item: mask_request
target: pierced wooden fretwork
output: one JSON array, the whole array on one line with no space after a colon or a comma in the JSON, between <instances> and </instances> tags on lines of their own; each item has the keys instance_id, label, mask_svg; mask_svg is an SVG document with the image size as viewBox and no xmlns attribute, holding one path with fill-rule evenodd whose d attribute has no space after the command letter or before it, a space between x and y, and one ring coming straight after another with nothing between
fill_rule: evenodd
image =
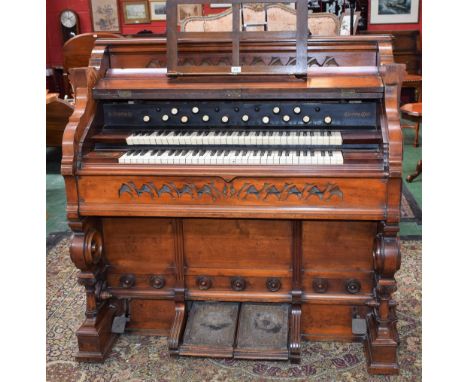
<instances>
[{"instance_id":1,"label":"pierced wooden fretwork","mask_svg":"<svg viewBox=\"0 0 468 382\"><path fill-rule=\"evenodd\" d=\"M236 188L233 184L226 183L221 187L213 182L198 185L190 183L185 183L178 185L171 182L159 184L152 182L147 182L138 187L134 182L130 181L121 185L118 191L119 198L128 195L132 198L139 198L147 194L152 199L160 198L166 195L173 199L180 199L186 197L196 201L207 195L214 201L237 199L243 201L252 199L260 201L270 201L271 199L281 201L287 201L290 199L309 201L313 196L322 201L330 201L334 196L342 201L344 196L340 188L336 184L328 183L323 186L319 186L311 183L307 183L302 186L288 183L276 184L266 182L260 186L246 181L240 188Z\"/></svg>"},{"instance_id":2,"label":"pierced wooden fretwork","mask_svg":"<svg viewBox=\"0 0 468 382\"><path fill-rule=\"evenodd\" d=\"M279 66L283 67L296 65L296 58L293 56L257 56L245 55L240 58L241 64L251 66ZM202 57L179 57L179 66L229 66L232 64L230 58L225 56L220 56L213 55ZM307 63L308 67L318 66L319 67L336 67L340 66L335 57L327 56L325 58L315 57L308 57ZM148 68L166 68L166 59L161 57L157 59L153 59L145 66Z\"/></svg>"}]
</instances>

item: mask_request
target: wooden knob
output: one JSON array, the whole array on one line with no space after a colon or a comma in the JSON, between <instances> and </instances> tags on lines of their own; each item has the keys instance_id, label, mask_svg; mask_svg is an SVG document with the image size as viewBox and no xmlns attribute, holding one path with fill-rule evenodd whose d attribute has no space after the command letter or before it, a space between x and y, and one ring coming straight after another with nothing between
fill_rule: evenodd
<instances>
[{"instance_id":1,"label":"wooden knob","mask_svg":"<svg viewBox=\"0 0 468 382\"><path fill-rule=\"evenodd\" d=\"M280 279L276 278L268 278L266 284L267 288L272 292L275 292L281 289L281 283Z\"/></svg>"},{"instance_id":2,"label":"wooden knob","mask_svg":"<svg viewBox=\"0 0 468 382\"><path fill-rule=\"evenodd\" d=\"M326 279L320 278L314 278L312 283L313 289L316 293L325 293L328 289L328 282Z\"/></svg>"},{"instance_id":3,"label":"wooden knob","mask_svg":"<svg viewBox=\"0 0 468 382\"><path fill-rule=\"evenodd\" d=\"M236 277L231 280L231 286L233 290L238 291L243 291L246 287L246 282L244 278L240 277Z\"/></svg>"},{"instance_id":4,"label":"wooden knob","mask_svg":"<svg viewBox=\"0 0 468 382\"><path fill-rule=\"evenodd\" d=\"M131 288L135 285L136 279L135 275L133 274L125 274L120 277L120 286L124 288Z\"/></svg>"},{"instance_id":5,"label":"wooden knob","mask_svg":"<svg viewBox=\"0 0 468 382\"><path fill-rule=\"evenodd\" d=\"M361 284L358 280L354 279L353 279L346 281L346 291L351 294L355 294L360 292L361 288Z\"/></svg>"},{"instance_id":6,"label":"wooden knob","mask_svg":"<svg viewBox=\"0 0 468 382\"><path fill-rule=\"evenodd\" d=\"M165 278L162 276L152 276L150 279L150 284L153 288L158 289L160 289L164 287L165 285Z\"/></svg>"},{"instance_id":7,"label":"wooden knob","mask_svg":"<svg viewBox=\"0 0 468 382\"><path fill-rule=\"evenodd\" d=\"M197 283L200 290L206 290L210 289L212 285L212 281L211 278L204 276L202 276L197 279Z\"/></svg>"}]
</instances>

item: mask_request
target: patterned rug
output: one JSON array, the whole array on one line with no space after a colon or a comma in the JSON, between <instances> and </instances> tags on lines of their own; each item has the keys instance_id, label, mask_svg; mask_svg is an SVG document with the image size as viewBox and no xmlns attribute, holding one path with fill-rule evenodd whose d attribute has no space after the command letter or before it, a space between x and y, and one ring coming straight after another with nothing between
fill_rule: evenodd
<instances>
[{"instance_id":1,"label":"patterned rug","mask_svg":"<svg viewBox=\"0 0 468 382\"><path fill-rule=\"evenodd\" d=\"M172 358L168 357L166 338L135 335L121 335L115 344L109 358L102 364L75 363L73 356L77 349L77 341L74 333L83 320L85 303L83 288L76 283L77 271L69 259L68 250L69 239L64 239L49 251L47 258L47 381L68 382L83 381L109 382L166 381L323 381L421 381L421 243L417 241L402 241L402 268L397 275L399 290L394 296L398 302L399 330L401 343L399 349L399 359L401 370L399 376L370 376L366 373L365 360L361 344L303 342L301 365L295 365L285 362L219 360L195 358Z\"/></svg>"},{"instance_id":2,"label":"patterned rug","mask_svg":"<svg viewBox=\"0 0 468 382\"><path fill-rule=\"evenodd\" d=\"M403 182L401 202L401 222L414 222L420 225L422 224L422 211L420 207L415 199L409 190Z\"/></svg>"}]
</instances>

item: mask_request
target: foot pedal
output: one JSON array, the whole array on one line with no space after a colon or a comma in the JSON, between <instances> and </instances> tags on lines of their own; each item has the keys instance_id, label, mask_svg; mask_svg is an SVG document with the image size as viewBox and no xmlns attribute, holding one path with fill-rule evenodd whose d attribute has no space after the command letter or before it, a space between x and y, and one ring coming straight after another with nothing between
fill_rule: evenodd
<instances>
[{"instance_id":1,"label":"foot pedal","mask_svg":"<svg viewBox=\"0 0 468 382\"><path fill-rule=\"evenodd\" d=\"M120 334L124 334L126 325L129 320L129 318L124 314L122 314L122 315L114 317L112 324L111 332L113 333Z\"/></svg>"},{"instance_id":2,"label":"foot pedal","mask_svg":"<svg viewBox=\"0 0 468 382\"><path fill-rule=\"evenodd\" d=\"M357 335L363 335L367 334L367 327L366 320L358 317L359 318L353 318L352 321L352 334Z\"/></svg>"},{"instance_id":3,"label":"foot pedal","mask_svg":"<svg viewBox=\"0 0 468 382\"><path fill-rule=\"evenodd\" d=\"M234 358L253 359L288 360L289 356L288 347L289 317L289 304L269 304L243 303L241 307L237 339L237 345L234 352Z\"/></svg>"},{"instance_id":4,"label":"foot pedal","mask_svg":"<svg viewBox=\"0 0 468 382\"><path fill-rule=\"evenodd\" d=\"M218 357L224 358L232 357L237 325L239 307L239 303L199 302L194 302L190 310L183 338L183 342L179 349L179 355Z\"/></svg>"}]
</instances>

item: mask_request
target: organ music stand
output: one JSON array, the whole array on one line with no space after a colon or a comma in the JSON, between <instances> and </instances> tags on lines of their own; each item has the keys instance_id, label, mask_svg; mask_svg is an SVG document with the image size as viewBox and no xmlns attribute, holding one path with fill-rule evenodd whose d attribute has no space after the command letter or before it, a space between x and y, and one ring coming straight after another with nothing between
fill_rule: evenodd
<instances>
[{"instance_id":1,"label":"organ music stand","mask_svg":"<svg viewBox=\"0 0 468 382\"><path fill-rule=\"evenodd\" d=\"M287 2L296 4L296 31L251 31L241 30L241 5L249 3L262 3L266 4L285 3L286 0L230 0L172 0L167 2L167 74L172 77L194 75L270 75L274 74L285 75L294 75L300 77L305 77L307 73L307 67L308 13L307 0L287 0ZM180 32L177 25L177 10L179 5L186 4L215 4L217 3L230 3L232 7L232 31L226 32ZM243 41L267 42L278 41L296 41L296 66L251 66L247 65L241 66L240 59L240 46ZM178 43L203 42L226 42L232 40L231 66L180 66L178 62Z\"/></svg>"}]
</instances>

